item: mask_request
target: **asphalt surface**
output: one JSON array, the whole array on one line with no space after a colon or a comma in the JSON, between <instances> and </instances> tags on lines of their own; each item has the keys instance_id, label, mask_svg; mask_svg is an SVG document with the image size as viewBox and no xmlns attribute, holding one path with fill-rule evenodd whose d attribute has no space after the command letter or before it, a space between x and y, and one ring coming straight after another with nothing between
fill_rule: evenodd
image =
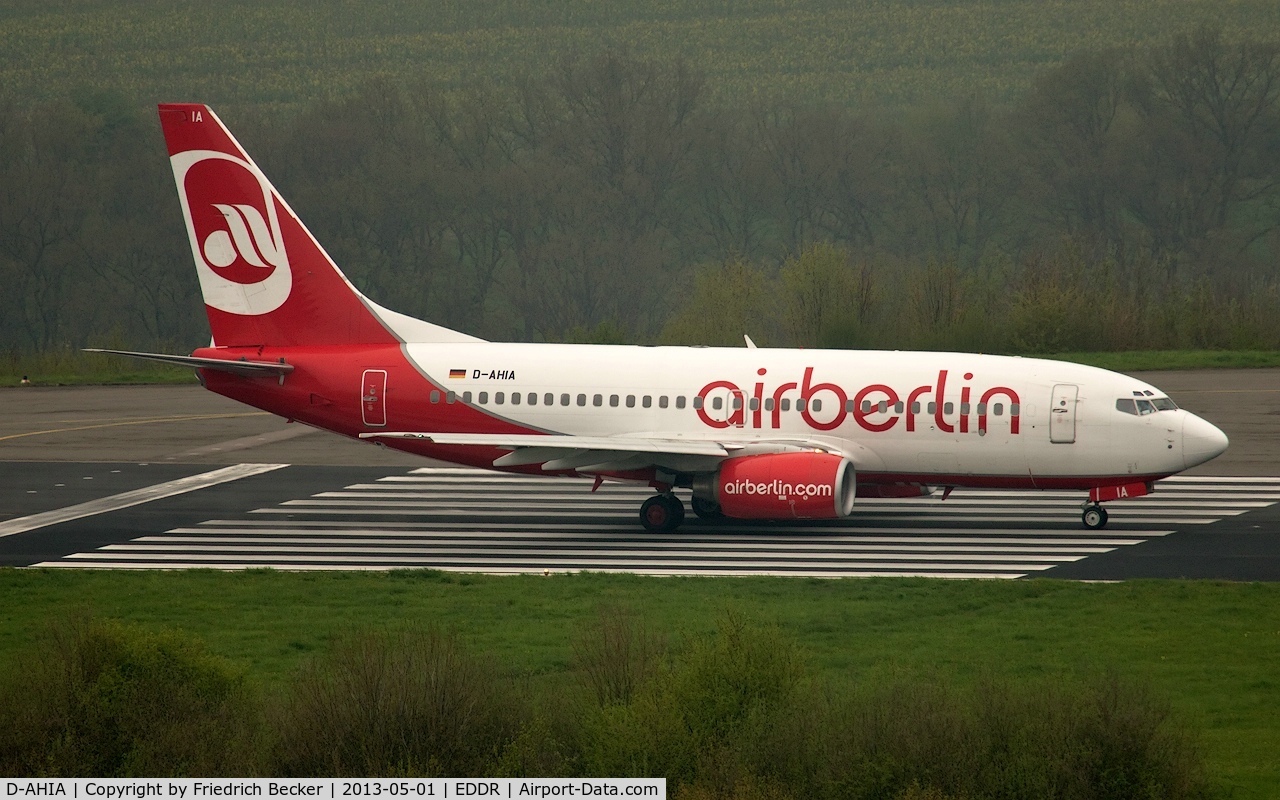
<instances>
[{"instance_id":1,"label":"asphalt surface","mask_svg":"<svg viewBox=\"0 0 1280 800\"><path fill-rule=\"evenodd\" d=\"M902 574L1119 580L1143 577L1184 577L1253 580L1280 580L1280 482L1264 480L1280 474L1280 369L1146 373L1143 377L1227 432L1233 444L1225 455L1188 473L1189 481L1162 486L1153 499L1112 504L1112 523L1097 537L1078 525L1078 499L1069 494L956 493L947 502L863 504L849 525L796 528L776 525L712 526L692 519L669 541L645 535L635 522L640 495L622 488L593 496L575 482L514 483L501 476L434 470L421 459L291 424L191 386L0 389L0 564L74 566L273 566L304 569L418 566L503 572L548 569L600 568L662 573ZM244 464L259 474L215 474L221 467ZM147 493L169 485L178 493L147 500ZM408 488L416 498L396 500Z\"/></svg>"}]
</instances>

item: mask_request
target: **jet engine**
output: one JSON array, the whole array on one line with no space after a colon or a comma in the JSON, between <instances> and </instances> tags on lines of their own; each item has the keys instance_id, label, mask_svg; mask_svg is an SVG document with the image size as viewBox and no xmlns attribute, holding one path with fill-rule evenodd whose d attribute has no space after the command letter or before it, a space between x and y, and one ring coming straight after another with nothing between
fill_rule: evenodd
<instances>
[{"instance_id":1,"label":"jet engine","mask_svg":"<svg viewBox=\"0 0 1280 800\"><path fill-rule=\"evenodd\" d=\"M694 498L714 502L725 516L741 519L830 519L847 517L852 511L856 493L855 469L848 459L838 455L818 452L792 452L744 456L723 460L717 472L696 477L693 484Z\"/></svg>"}]
</instances>

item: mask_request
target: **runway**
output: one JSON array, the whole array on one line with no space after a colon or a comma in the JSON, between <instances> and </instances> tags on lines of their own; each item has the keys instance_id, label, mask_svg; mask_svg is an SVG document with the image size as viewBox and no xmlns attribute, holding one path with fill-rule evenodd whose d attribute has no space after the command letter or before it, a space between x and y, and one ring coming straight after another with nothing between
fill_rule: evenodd
<instances>
[{"instance_id":1,"label":"runway","mask_svg":"<svg viewBox=\"0 0 1280 800\"><path fill-rule=\"evenodd\" d=\"M500 573L593 570L665 575L917 576L1007 578L1043 576L1091 580L1169 577L1280 581L1280 415L1280 370L1222 370L1146 375L1183 406L1220 424L1232 438L1231 449L1220 459L1160 484L1153 496L1108 504L1111 520L1104 531L1087 531L1078 520L1083 493L955 490L948 499L859 500L849 520L817 524L709 523L693 516L673 535L646 534L636 516L647 489L608 484L593 495L589 481L533 478L427 466L421 459L296 426L191 386L0 389L0 565L64 568L374 569L423 568Z\"/></svg>"},{"instance_id":2,"label":"runway","mask_svg":"<svg viewBox=\"0 0 1280 800\"><path fill-rule=\"evenodd\" d=\"M852 519L814 524L708 522L691 517L677 533L648 535L638 526L637 509L650 490L609 484L592 494L589 481L509 476L467 469L346 470L348 480L323 488L326 478L342 476L339 468L248 465L245 476L150 501L5 535L4 523L0 523L0 560L5 564L56 568L353 570L419 568L504 574L589 571L666 575L780 575L800 577L858 577L1019 578L1039 575L1104 580L1164 576L1261 580L1280 578L1280 537L1258 533L1264 526L1272 531L1280 505L1280 478L1184 477L1162 481L1154 495L1111 505L1111 522L1104 531L1090 531L1079 525L1079 493L957 490L947 498L859 501ZM1158 560L1136 555L1143 550L1160 552ZM1238 553L1242 541L1252 543L1254 551Z\"/></svg>"}]
</instances>

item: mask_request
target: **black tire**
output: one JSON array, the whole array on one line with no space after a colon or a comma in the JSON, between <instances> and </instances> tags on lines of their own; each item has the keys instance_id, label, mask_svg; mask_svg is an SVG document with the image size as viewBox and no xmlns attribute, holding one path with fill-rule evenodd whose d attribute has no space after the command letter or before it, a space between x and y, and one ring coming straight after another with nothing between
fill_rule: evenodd
<instances>
[{"instance_id":1,"label":"black tire","mask_svg":"<svg viewBox=\"0 0 1280 800\"><path fill-rule=\"evenodd\" d=\"M705 520L716 520L723 519L724 515L718 504L712 501L701 498L695 495L691 499L691 507L696 516Z\"/></svg>"},{"instance_id":2,"label":"black tire","mask_svg":"<svg viewBox=\"0 0 1280 800\"><path fill-rule=\"evenodd\" d=\"M677 498L669 494L661 494L648 498L642 505L640 511L640 518L643 526L647 531L655 533L665 533L674 531L682 523L684 516L684 510L683 503Z\"/></svg>"},{"instance_id":3,"label":"black tire","mask_svg":"<svg viewBox=\"0 0 1280 800\"><path fill-rule=\"evenodd\" d=\"M1085 527L1094 530L1102 529L1106 526L1108 519L1108 513L1101 505L1091 505L1085 507L1082 513L1082 521Z\"/></svg>"}]
</instances>

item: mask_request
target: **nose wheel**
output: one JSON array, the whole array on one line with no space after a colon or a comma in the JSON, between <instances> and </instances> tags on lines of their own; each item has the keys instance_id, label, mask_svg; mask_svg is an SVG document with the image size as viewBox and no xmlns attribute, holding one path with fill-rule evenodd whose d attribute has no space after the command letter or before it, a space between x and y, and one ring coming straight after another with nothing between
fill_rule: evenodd
<instances>
[{"instance_id":1,"label":"nose wheel","mask_svg":"<svg viewBox=\"0 0 1280 800\"><path fill-rule=\"evenodd\" d=\"M1108 519L1108 512L1099 504L1093 503L1085 504L1082 514L1082 521L1085 527L1091 529L1101 529L1106 526Z\"/></svg>"},{"instance_id":2,"label":"nose wheel","mask_svg":"<svg viewBox=\"0 0 1280 800\"><path fill-rule=\"evenodd\" d=\"M685 515L685 510L682 502L671 493L653 495L642 504L640 511L640 518L643 526L647 531L657 533L665 533L673 531L682 523Z\"/></svg>"}]
</instances>

